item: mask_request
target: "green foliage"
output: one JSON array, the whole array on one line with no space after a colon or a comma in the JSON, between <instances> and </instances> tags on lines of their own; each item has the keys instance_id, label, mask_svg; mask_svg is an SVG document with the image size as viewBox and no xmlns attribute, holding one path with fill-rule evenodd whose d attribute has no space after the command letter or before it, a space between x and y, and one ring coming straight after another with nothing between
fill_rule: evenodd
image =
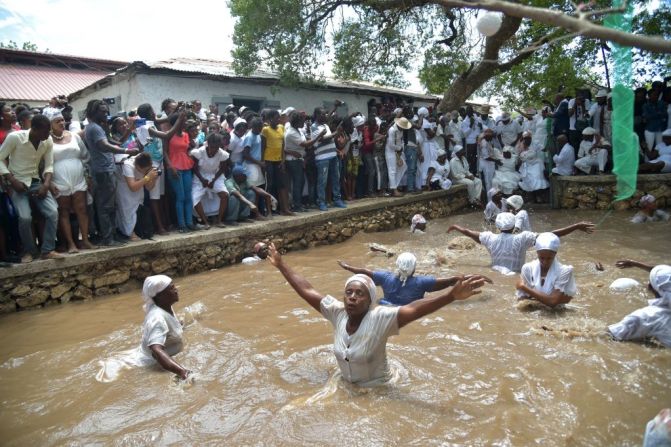
<instances>
[{"instance_id":1,"label":"green foliage","mask_svg":"<svg viewBox=\"0 0 671 447\"><path fill-rule=\"evenodd\" d=\"M0 41L0 48L15 50L19 50L20 49L24 51L37 52L39 47L35 44L29 41L24 42L19 49L18 45L14 40L10 40L6 43ZM45 52L49 52L48 48Z\"/></svg>"}]
</instances>

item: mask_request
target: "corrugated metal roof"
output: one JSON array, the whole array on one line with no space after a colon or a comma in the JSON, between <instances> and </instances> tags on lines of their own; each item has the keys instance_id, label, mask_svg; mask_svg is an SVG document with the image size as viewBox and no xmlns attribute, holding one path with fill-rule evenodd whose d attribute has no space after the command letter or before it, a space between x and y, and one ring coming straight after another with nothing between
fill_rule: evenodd
<instances>
[{"instance_id":1,"label":"corrugated metal roof","mask_svg":"<svg viewBox=\"0 0 671 447\"><path fill-rule=\"evenodd\" d=\"M99 71L22 65L12 64L1 64L0 69L0 98L15 100L38 101L47 101L51 98L58 95L68 95L86 87L105 77L108 73Z\"/></svg>"},{"instance_id":2,"label":"corrugated metal roof","mask_svg":"<svg viewBox=\"0 0 671 447\"><path fill-rule=\"evenodd\" d=\"M135 62L136 65L143 65L150 69L162 69L178 71L188 73L195 73L204 74L217 77L222 77L244 79L254 79L279 80L278 74L265 70L257 70L249 76L240 76L236 74L230 61L189 58L175 58L163 61L155 61ZM338 80L326 78L324 81L326 87L349 89L364 91L374 91L380 93L385 93L406 96L411 96L415 98L422 98L430 101L438 98L438 96L415 91L379 85L371 82L359 81L350 81Z\"/></svg>"}]
</instances>

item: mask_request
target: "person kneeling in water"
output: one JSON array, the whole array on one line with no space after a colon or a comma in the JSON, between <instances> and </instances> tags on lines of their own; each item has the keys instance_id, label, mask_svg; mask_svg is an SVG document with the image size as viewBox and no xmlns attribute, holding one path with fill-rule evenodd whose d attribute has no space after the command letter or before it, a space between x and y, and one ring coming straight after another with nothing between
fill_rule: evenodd
<instances>
[{"instance_id":1,"label":"person kneeling in water","mask_svg":"<svg viewBox=\"0 0 671 447\"><path fill-rule=\"evenodd\" d=\"M573 272L573 267L561 264L556 258L560 243L559 237L553 233L540 233L536 239L535 247L538 259L525 264L522 268L520 277L516 285L518 299L529 299L538 301L550 307L554 307L560 304L568 303L576 293L576 287Z\"/></svg>"}]
</instances>

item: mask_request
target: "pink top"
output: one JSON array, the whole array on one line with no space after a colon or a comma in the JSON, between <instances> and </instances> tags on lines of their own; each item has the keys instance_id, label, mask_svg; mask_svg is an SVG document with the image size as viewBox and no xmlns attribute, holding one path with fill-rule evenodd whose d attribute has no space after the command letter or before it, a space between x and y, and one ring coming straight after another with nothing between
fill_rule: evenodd
<instances>
[{"instance_id":1,"label":"pink top","mask_svg":"<svg viewBox=\"0 0 671 447\"><path fill-rule=\"evenodd\" d=\"M176 134L170 139L168 147L168 153L170 164L179 170L191 170L194 164L193 160L189 157L188 152L190 139L187 132L183 132L181 136Z\"/></svg>"}]
</instances>

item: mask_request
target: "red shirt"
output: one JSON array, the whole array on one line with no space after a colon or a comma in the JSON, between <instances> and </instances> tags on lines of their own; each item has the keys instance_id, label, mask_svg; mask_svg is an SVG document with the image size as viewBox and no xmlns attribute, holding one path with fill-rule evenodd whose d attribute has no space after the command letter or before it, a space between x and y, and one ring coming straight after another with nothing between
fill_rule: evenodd
<instances>
[{"instance_id":1,"label":"red shirt","mask_svg":"<svg viewBox=\"0 0 671 447\"><path fill-rule=\"evenodd\" d=\"M376 129L372 129L368 126L365 126L363 130L363 143L361 148L363 153L370 153L374 152L375 146L374 137Z\"/></svg>"},{"instance_id":2,"label":"red shirt","mask_svg":"<svg viewBox=\"0 0 671 447\"><path fill-rule=\"evenodd\" d=\"M187 132L182 132L182 136L176 134L170 139L168 147L168 154L171 166L173 166L179 170L189 170L193 168L194 163L188 154L190 139Z\"/></svg>"}]
</instances>

